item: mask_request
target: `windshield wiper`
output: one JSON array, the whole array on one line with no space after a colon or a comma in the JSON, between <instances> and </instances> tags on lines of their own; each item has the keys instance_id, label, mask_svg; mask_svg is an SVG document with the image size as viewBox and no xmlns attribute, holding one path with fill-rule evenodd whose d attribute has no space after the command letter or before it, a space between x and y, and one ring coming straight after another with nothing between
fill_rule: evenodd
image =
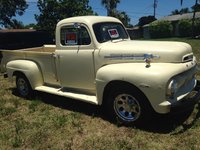
<instances>
[{"instance_id":1,"label":"windshield wiper","mask_svg":"<svg viewBox=\"0 0 200 150\"><path fill-rule=\"evenodd\" d=\"M111 42L118 42L126 40L123 38L118 38L120 39L111 39Z\"/></svg>"}]
</instances>

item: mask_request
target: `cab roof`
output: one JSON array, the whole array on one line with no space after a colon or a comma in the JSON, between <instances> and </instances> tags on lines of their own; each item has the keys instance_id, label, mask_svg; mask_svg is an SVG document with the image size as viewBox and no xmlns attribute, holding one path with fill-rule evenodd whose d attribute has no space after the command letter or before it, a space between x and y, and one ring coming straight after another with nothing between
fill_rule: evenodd
<instances>
[{"instance_id":1,"label":"cab roof","mask_svg":"<svg viewBox=\"0 0 200 150\"><path fill-rule=\"evenodd\" d=\"M65 19L64 19L59 22L58 22L57 26L59 26L66 23L81 23L93 25L93 24L101 22L117 22L121 23L119 20L113 17L103 16L80 16L76 17L72 17Z\"/></svg>"}]
</instances>

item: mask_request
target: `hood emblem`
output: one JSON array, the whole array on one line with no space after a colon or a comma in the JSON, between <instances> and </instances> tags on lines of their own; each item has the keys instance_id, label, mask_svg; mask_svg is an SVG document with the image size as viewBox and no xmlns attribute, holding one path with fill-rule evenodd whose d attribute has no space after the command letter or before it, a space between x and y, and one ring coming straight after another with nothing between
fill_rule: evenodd
<instances>
[{"instance_id":1,"label":"hood emblem","mask_svg":"<svg viewBox=\"0 0 200 150\"><path fill-rule=\"evenodd\" d=\"M145 59L146 67L147 68L148 68L152 65L150 64L151 62L151 58L147 58Z\"/></svg>"},{"instance_id":2,"label":"hood emblem","mask_svg":"<svg viewBox=\"0 0 200 150\"><path fill-rule=\"evenodd\" d=\"M148 68L152 65L150 64L152 60L152 59L156 58L160 58L160 56L151 54L144 54L144 60L146 64L146 68Z\"/></svg>"}]
</instances>

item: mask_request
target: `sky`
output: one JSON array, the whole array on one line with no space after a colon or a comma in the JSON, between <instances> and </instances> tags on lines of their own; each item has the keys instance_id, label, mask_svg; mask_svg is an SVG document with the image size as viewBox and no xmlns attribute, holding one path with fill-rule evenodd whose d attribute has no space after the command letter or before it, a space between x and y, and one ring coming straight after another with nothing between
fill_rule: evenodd
<instances>
[{"instance_id":1,"label":"sky","mask_svg":"<svg viewBox=\"0 0 200 150\"><path fill-rule=\"evenodd\" d=\"M135 25L136 24L137 24L140 17L145 16L153 15L153 4L154 0L121 0L121 1L118 5L117 10L121 11L125 11L131 19L131 24ZM195 1L196 0L184 0L182 7L180 4L180 0L157 0L156 17L158 19L164 16L166 16L170 14L173 10L177 9L179 10L186 7L190 8L194 5ZM29 6L26 10L23 16L17 16L16 19L23 22L24 26L25 25L32 23L36 23L36 21L34 15L34 14L38 14L40 13L37 7L37 0L27 0L27 2ZM93 11L97 13L98 15L105 16L107 15L107 11L106 10L101 4L101 0L90 0L89 5L92 7Z\"/></svg>"}]
</instances>

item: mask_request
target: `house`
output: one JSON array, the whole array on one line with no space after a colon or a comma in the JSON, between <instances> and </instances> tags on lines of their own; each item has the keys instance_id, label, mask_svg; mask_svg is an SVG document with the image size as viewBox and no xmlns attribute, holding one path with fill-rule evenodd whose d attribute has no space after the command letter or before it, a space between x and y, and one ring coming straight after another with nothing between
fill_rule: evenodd
<instances>
[{"instance_id":1,"label":"house","mask_svg":"<svg viewBox=\"0 0 200 150\"><path fill-rule=\"evenodd\" d=\"M189 20L193 18L193 13L185 13L187 14L182 14L167 16L161 18L158 20L163 20L170 21L172 23L173 29L173 33L175 36L179 36L178 27L178 22L181 20L185 19L189 19ZM196 18L200 18L200 12L196 12L195 17Z\"/></svg>"},{"instance_id":2,"label":"house","mask_svg":"<svg viewBox=\"0 0 200 150\"><path fill-rule=\"evenodd\" d=\"M143 36L142 28L138 27L140 26L136 26L131 28L126 28L127 31L129 35L132 40L135 39L142 38Z\"/></svg>"},{"instance_id":3,"label":"house","mask_svg":"<svg viewBox=\"0 0 200 150\"><path fill-rule=\"evenodd\" d=\"M173 35L175 36L179 36L178 27L178 23L180 20L187 19L192 19L193 17L193 13L184 13L186 14L181 14L166 16L163 17L158 20L155 21L163 21L161 20L170 21L172 23L173 29ZM148 38L150 37L148 27L149 29L149 24L144 26L143 27L143 36L144 38ZM200 12L196 12L195 18L200 18Z\"/></svg>"},{"instance_id":4,"label":"house","mask_svg":"<svg viewBox=\"0 0 200 150\"><path fill-rule=\"evenodd\" d=\"M160 20L164 20L174 22L176 22L180 20L187 19L192 19L193 17L193 13L187 13L183 14L179 14L175 15L165 16L159 19ZM200 18L200 12L196 12L195 18Z\"/></svg>"}]
</instances>

